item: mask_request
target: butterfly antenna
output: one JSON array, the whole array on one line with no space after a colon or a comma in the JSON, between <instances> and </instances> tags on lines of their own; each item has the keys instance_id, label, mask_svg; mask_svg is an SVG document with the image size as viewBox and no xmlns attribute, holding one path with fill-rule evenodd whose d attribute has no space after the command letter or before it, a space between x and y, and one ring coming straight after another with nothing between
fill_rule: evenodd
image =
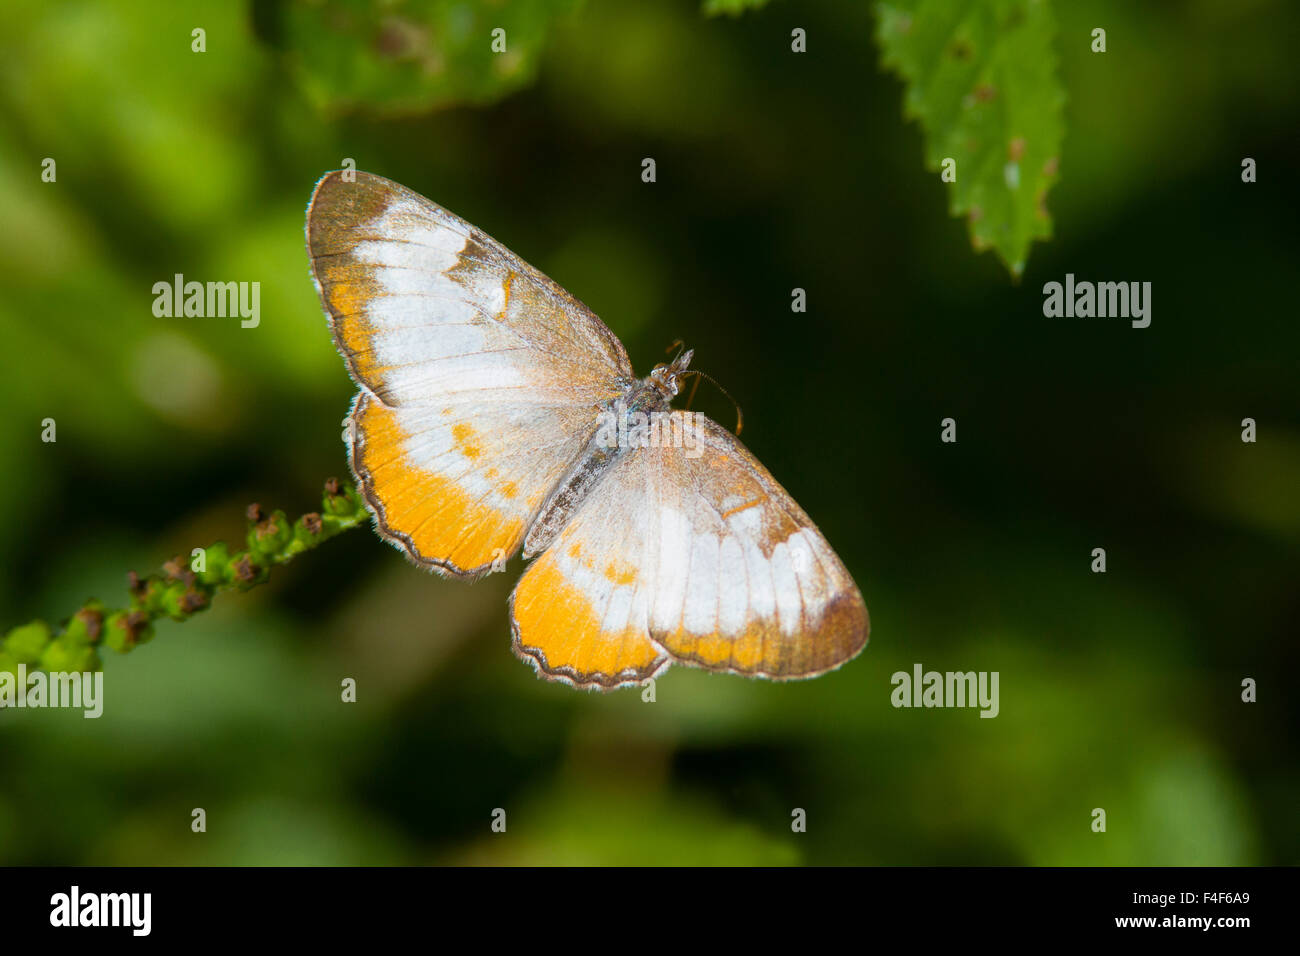
<instances>
[{"instance_id":1,"label":"butterfly antenna","mask_svg":"<svg viewBox=\"0 0 1300 956\"><path fill-rule=\"evenodd\" d=\"M706 373L696 370L685 370L682 375L696 376L696 380L693 386L685 408L690 409L692 403L701 378L706 379L712 383L727 399L731 401L737 412L737 424L734 432L738 437L743 427L743 413L740 405L728 391L715 379Z\"/></svg>"},{"instance_id":2,"label":"butterfly antenna","mask_svg":"<svg viewBox=\"0 0 1300 956\"><path fill-rule=\"evenodd\" d=\"M681 355L685 345L684 341L680 338L678 338L665 350L665 354L677 350L673 357L672 362L675 362L677 358Z\"/></svg>"},{"instance_id":3,"label":"butterfly antenna","mask_svg":"<svg viewBox=\"0 0 1300 956\"><path fill-rule=\"evenodd\" d=\"M686 403L686 410L690 410L693 404L698 388L700 380L698 372L694 379L693 384Z\"/></svg>"}]
</instances>

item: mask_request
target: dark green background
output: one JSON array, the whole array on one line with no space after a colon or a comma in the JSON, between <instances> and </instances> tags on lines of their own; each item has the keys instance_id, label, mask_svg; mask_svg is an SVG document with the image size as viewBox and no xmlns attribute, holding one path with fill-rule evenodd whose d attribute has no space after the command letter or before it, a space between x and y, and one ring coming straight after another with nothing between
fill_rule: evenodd
<instances>
[{"instance_id":1,"label":"dark green background","mask_svg":"<svg viewBox=\"0 0 1300 956\"><path fill-rule=\"evenodd\" d=\"M634 690L596 696L542 683L510 653L505 601L520 566L471 586L426 575L366 530L350 533L183 626L163 622L152 645L105 662L106 715L31 710L0 715L0 863L556 862L1185 864L1297 863L1295 688L1300 617L1300 337L1296 322L1297 7L1279 2L1057 4L1067 134L1051 208L1057 238L1034 247L1020 285L947 214L943 184L922 166L922 131L901 119L902 83L878 70L868 4L778 2L739 18L705 18L693 2L603 2L535 27L539 57L514 94L391 117L331 106L307 78L286 5L18 1L0 11L0 405L1 622L60 617L92 595L121 604L125 572L243 531L243 505L314 509L323 477L347 471L339 428L353 390L320 313L303 246L303 210L315 179L347 158L423 193L490 233L584 300L619 334L642 373L680 336L745 408L745 441L811 514L854 573L872 613L872 644L840 673L791 686L671 669L649 705ZM1001 714L891 708L890 675L920 662L928 669L1000 671ZM1153 282L1153 324L1042 317L1042 284L1077 277ZM154 318L151 285L178 272L196 280L261 281L262 321ZM703 388L698 407L729 422L729 403ZM1089 30L1107 27L1109 53L1089 53ZM791 27L808 30L809 53L789 53ZM940 444L939 420L957 419L959 443ZM339 681L357 678L359 702L340 704ZM790 314L791 288L807 289L808 314ZM1107 548L1109 572L1089 572L1092 548ZM1240 182L1244 156L1259 161L1259 183ZM191 808L207 809L208 833L190 832ZM1244 677L1259 681L1259 703L1240 702ZM58 160L58 183L39 181L44 156ZM1245 416L1258 420L1259 442L1239 441ZM207 53L190 52L192 27L207 29ZM641 183L644 156L657 158L658 183ZM57 444L39 441L43 418L57 419ZM496 807L508 810L507 834L488 830ZM790 832L794 807L807 810L808 833ZM1090 831L1094 807L1107 810L1107 833ZM483 14L510 25L511 4Z\"/></svg>"}]
</instances>

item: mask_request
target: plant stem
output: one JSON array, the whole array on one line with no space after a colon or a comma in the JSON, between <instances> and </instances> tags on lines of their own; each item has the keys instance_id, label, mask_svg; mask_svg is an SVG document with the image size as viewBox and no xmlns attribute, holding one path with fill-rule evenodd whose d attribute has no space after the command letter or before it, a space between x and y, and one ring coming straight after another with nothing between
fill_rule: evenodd
<instances>
[{"instance_id":1,"label":"plant stem","mask_svg":"<svg viewBox=\"0 0 1300 956\"><path fill-rule=\"evenodd\" d=\"M113 609L96 600L89 600L56 631L42 619L11 629L0 643L0 672L17 673L17 665L54 672L94 671L103 666L99 651L103 645L123 654L152 639L154 622L164 616L180 622L209 607L217 592L250 589L268 580L271 566L284 564L340 533L368 522L369 515L354 487L331 478L325 482L321 511L304 514L292 525L281 510L267 515L257 503L247 507L246 549L233 553L223 541L193 551L187 563L180 555L163 564L161 572L142 578L133 571L127 574L129 606Z\"/></svg>"}]
</instances>

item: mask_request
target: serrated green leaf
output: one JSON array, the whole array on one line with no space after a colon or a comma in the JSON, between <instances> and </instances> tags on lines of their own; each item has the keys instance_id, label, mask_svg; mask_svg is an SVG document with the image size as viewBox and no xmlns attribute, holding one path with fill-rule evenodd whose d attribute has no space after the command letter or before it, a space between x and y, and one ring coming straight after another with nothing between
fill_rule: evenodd
<instances>
[{"instance_id":1,"label":"serrated green leaf","mask_svg":"<svg viewBox=\"0 0 1300 956\"><path fill-rule=\"evenodd\" d=\"M946 182L952 215L967 216L973 245L978 250L993 248L1015 276L1021 275L1033 240L1050 238L1052 226L1045 195L1057 177L1060 149L1064 134L1063 110L1065 98L1054 49L1055 25L1047 0L984 0L962 4L953 0L889 0L877 4L877 39L882 51L882 64L898 73L906 83L905 114L919 121L926 137L926 167L940 171L946 158L955 160L956 181Z\"/></svg>"},{"instance_id":2,"label":"serrated green leaf","mask_svg":"<svg viewBox=\"0 0 1300 956\"><path fill-rule=\"evenodd\" d=\"M309 97L323 110L388 114L421 112L459 103L486 104L529 84L535 76L542 47L556 17L576 11L583 0L504 0L494 3L477 0L397 0L379 5L368 0L291 0L283 11L282 35L275 38Z\"/></svg>"}]
</instances>

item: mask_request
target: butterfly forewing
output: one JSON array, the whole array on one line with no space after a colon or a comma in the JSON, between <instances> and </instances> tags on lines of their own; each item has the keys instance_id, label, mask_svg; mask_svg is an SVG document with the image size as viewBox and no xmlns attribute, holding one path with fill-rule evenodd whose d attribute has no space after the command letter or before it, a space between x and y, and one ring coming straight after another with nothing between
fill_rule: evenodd
<instances>
[{"instance_id":1,"label":"butterfly forewing","mask_svg":"<svg viewBox=\"0 0 1300 956\"><path fill-rule=\"evenodd\" d=\"M633 375L625 351L613 333L581 303L487 235L423 197L380 177L357 171L352 181L337 171L319 181L308 212L307 236L314 277L338 346L360 391L350 422L353 470L385 536L419 563L456 574L479 575L515 552L539 506L595 429L595 408L620 394Z\"/></svg>"}]
</instances>

